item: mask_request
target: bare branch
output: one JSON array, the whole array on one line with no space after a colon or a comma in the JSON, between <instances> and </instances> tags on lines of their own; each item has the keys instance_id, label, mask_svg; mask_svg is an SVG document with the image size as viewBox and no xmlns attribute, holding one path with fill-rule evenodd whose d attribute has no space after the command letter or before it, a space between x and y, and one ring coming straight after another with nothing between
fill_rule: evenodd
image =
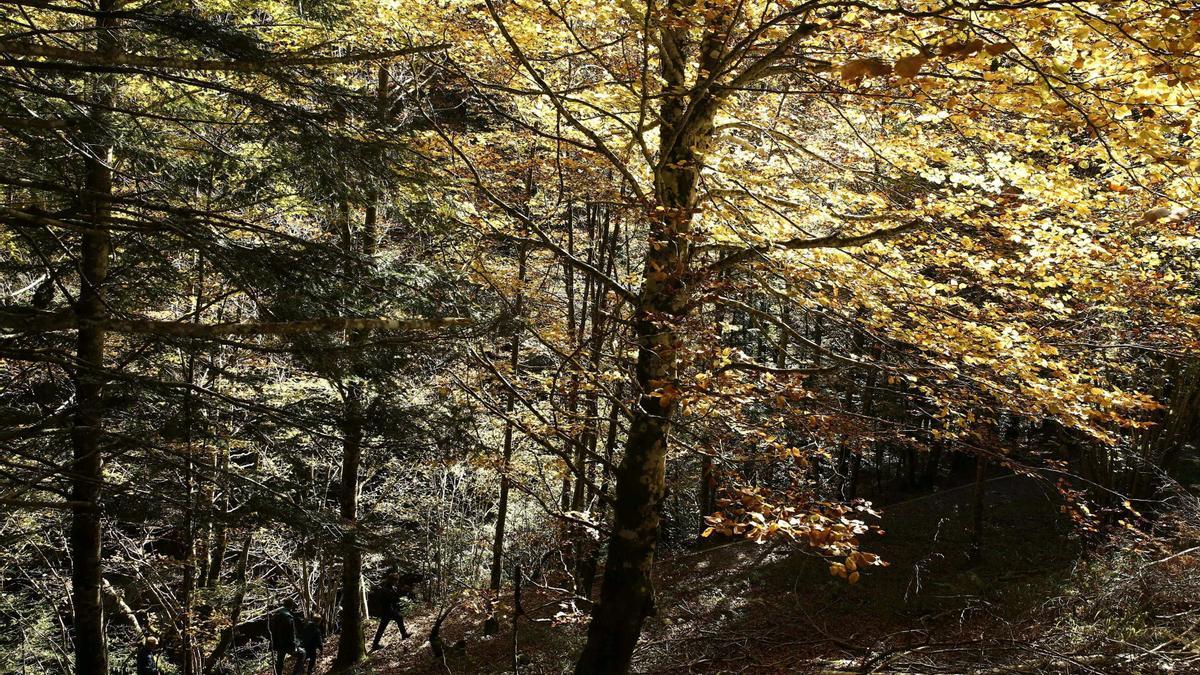
<instances>
[{"instance_id":1,"label":"bare branch","mask_svg":"<svg viewBox=\"0 0 1200 675\"><path fill-rule=\"evenodd\" d=\"M265 335L286 336L319 333L349 332L364 330L389 331L415 331L469 325L471 319L459 317L368 318L362 317L329 317L313 319L273 322L235 322L206 324L174 321L108 319L90 322L106 331L117 333L189 338L210 338L232 336ZM78 329L80 322L73 314L10 309L0 312L0 328L15 332L52 332Z\"/></svg>"},{"instance_id":2,"label":"bare branch","mask_svg":"<svg viewBox=\"0 0 1200 675\"><path fill-rule=\"evenodd\" d=\"M173 70L260 73L277 67L330 65L389 59L414 54L442 51L448 48L447 44L424 45L376 52L354 53L338 56L315 56L296 54L275 54L266 58L250 60L236 59L198 59L164 56L141 55L124 53L102 53L9 40L0 42L0 51L15 55L59 59L85 65L108 66L133 66Z\"/></svg>"},{"instance_id":3,"label":"bare branch","mask_svg":"<svg viewBox=\"0 0 1200 675\"><path fill-rule=\"evenodd\" d=\"M802 237L746 248L740 246L718 244L702 247L704 249L732 249L736 252L708 266L704 271L712 272L764 256L770 252L780 250L799 250L829 248L849 248L861 246L873 241L889 239L912 231L922 225L918 220L888 228L884 228L858 235L831 235L820 237Z\"/></svg>"}]
</instances>

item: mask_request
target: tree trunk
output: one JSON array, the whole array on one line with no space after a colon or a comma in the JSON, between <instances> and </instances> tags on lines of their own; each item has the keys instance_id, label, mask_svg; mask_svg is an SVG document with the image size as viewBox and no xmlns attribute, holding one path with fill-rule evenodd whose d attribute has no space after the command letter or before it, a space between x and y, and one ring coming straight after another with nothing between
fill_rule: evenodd
<instances>
[{"instance_id":1,"label":"tree trunk","mask_svg":"<svg viewBox=\"0 0 1200 675\"><path fill-rule=\"evenodd\" d=\"M342 565L342 600L341 629L334 669L351 668L366 657L364 587L362 573L362 553L357 535L357 516L359 493L359 480L363 434L363 411L364 387L351 367L344 377L342 433L343 437L343 454L341 472L340 514L345 532L341 543ZM353 235L348 202L343 198L339 208L339 225L343 249L349 261L354 251ZM366 336L361 332L352 332L348 338L352 347ZM346 279L351 279L354 271L347 262Z\"/></svg>"},{"instance_id":2,"label":"tree trunk","mask_svg":"<svg viewBox=\"0 0 1200 675\"><path fill-rule=\"evenodd\" d=\"M76 410L71 436L73 454L71 498L74 503L70 528L69 545L72 564L72 592L75 670L80 675L102 675L108 673L108 657L101 596L102 582L102 526L99 504L103 474L101 439L103 432L103 404L102 399L105 332L91 321L103 319L106 313L104 286L107 276L111 244L107 228L111 209L110 198L113 190L112 151L107 111L115 101L115 81L111 75L102 75L96 79L94 97L98 105L93 107L85 177L86 192L81 199L91 227L81 235L80 290L74 312L80 324L77 335L75 376ZM101 0L96 21L98 53L110 53L116 50L114 0Z\"/></svg>"},{"instance_id":3,"label":"tree trunk","mask_svg":"<svg viewBox=\"0 0 1200 675\"><path fill-rule=\"evenodd\" d=\"M657 208L651 220L648 247L634 323L638 349L635 377L638 395L622 461L617 470L614 515L602 588L589 629L587 643L574 670L577 675L627 673L645 617L655 612L652 573L661 513L669 435L677 405L679 360L683 337L678 331L690 303L690 236L704 151L712 141L716 101L703 93L697 99L678 93L663 96L660 113L660 158L654 174ZM686 92L686 58L694 46L687 44L687 29L673 22L679 16L666 16L660 30L664 92ZM709 30L699 44L700 67L715 73L723 46L723 30ZM723 10L710 19L718 29L723 29L727 14ZM678 14L680 8L672 2L667 14Z\"/></svg>"},{"instance_id":4,"label":"tree trunk","mask_svg":"<svg viewBox=\"0 0 1200 675\"><path fill-rule=\"evenodd\" d=\"M579 312L577 338L576 343L581 350L586 343L589 351L587 366L593 384L583 397L584 421L582 433L576 440L576 453L575 458L577 477L571 503L571 510L580 513L588 511L593 497L592 481L586 477L592 474L592 463L587 461L588 455L596 453L599 430L599 412L598 389L594 380L599 376L603 352L605 296L596 280L587 276ZM590 599L595 572L596 558L590 554L594 546L585 526L577 523L572 526L573 535L572 548L575 596ZM585 214L589 244L587 258L587 263L607 272L608 229L607 221L601 222L599 204L587 204ZM578 387L578 378L573 384Z\"/></svg>"},{"instance_id":5,"label":"tree trunk","mask_svg":"<svg viewBox=\"0 0 1200 675\"><path fill-rule=\"evenodd\" d=\"M372 187L369 193L368 203L365 210L361 245L363 253L370 261L375 255L378 236L378 218L380 195L378 188ZM389 118L388 113L390 89L390 79L387 64L379 64L377 71L376 110L380 124L385 126ZM387 159L381 149L375 160L381 166L386 165Z\"/></svg>"},{"instance_id":6,"label":"tree trunk","mask_svg":"<svg viewBox=\"0 0 1200 675\"><path fill-rule=\"evenodd\" d=\"M985 480L987 462L984 456L981 454L976 457L976 466L975 479L972 503L972 526L970 547L968 556L970 564L978 564L982 558L982 533L984 522Z\"/></svg>"},{"instance_id":7,"label":"tree trunk","mask_svg":"<svg viewBox=\"0 0 1200 675\"><path fill-rule=\"evenodd\" d=\"M713 515L715 508L715 493L716 481L712 455L704 454L701 459L701 469L698 489L699 497L698 501L700 514L700 533L707 528L706 517Z\"/></svg>"},{"instance_id":8,"label":"tree trunk","mask_svg":"<svg viewBox=\"0 0 1200 675\"><path fill-rule=\"evenodd\" d=\"M239 553L235 573L235 583L237 589L233 598L230 613L230 639L231 644L235 642L237 629L240 624L245 602L245 598L248 588L249 557L253 539L253 529L248 529L242 541L242 547ZM223 654L218 646L217 650L210 656L205 668L206 673L211 672Z\"/></svg>"},{"instance_id":9,"label":"tree trunk","mask_svg":"<svg viewBox=\"0 0 1200 675\"><path fill-rule=\"evenodd\" d=\"M511 421L515 406L515 395L510 391L506 401L506 413L509 419L505 424L501 482L495 527L490 575L490 588L497 593L501 588L503 563L504 541L510 485L509 470L513 447L513 425ZM520 324L523 308L523 289L519 286L514 302L514 320L516 324L510 346L510 362L513 378L517 375L519 367L520 341ZM518 271L518 281L523 284L526 274L526 251L523 247L519 252Z\"/></svg>"},{"instance_id":10,"label":"tree trunk","mask_svg":"<svg viewBox=\"0 0 1200 675\"><path fill-rule=\"evenodd\" d=\"M225 447L218 451L220 455L218 474L223 477L224 487L221 495L220 518L214 523L214 542L210 552L206 588L215 589L219 587L226 553L228 545L228 528L226 522L230 508L229 491L229 480L227 475L229 471L229 448Z\"/></svg>"},{"instance_id":11,"label":"tree trunk","mask_svg":"<svg viewBox=\"0 0 1200 675\"><path fill-rule=\"evenodd\" d=\"M596 521L601 523L605 518L606 499L608 492L608 486L610 475L609 466L611 466L619 432L620 410L619 402L621 398L623 387L619 383L613 394L614 399L610 406L604 454L605 462L601 477L601 483L599 489L600 500L597 508ZM595 579L599 564L600 551L598 547L593 547L587 565L584 580L584 591L581 595L590 599L593 594Z\"/></svg>"},{"instance_id":12,"label":"tree trunk","mask_svg":"<svg viewBox=\"0 0 1200 675\"><path fill-rule=\"evenodd\" d=\"M185 443L185 494L186 506L183 526L185 542L185 556L180 594L180 628L184 658L183 675L193 675L202 669L201 656L195 642L192 608L196 585L197 536L196 515L196 485L194 451L195 398L193 390L190 386L184 390L183 408ZM194 304L192 321L198 323L203 308L204 260L202 255L196 254L196 278L193 285ZM196 345L189 345L185 364L185 380L188 385L194 385L196 378Z\"/></svg>"},{"instance_id":13,"label":"tree trunk","mask_svg":"<svg viewBox=\"0 0 1200 675\"><path fill-rule=\"evenodd\" d=\"M860 399L862 412L864 416L871 419L871 434L874 438L876 425L873 420L876 408L876 392L879 374L879 370L871 369L866 376ZM847 481L842 490L843 499L852 500L857 498L858 482L861 473L862 459L862 449L858 449L851 457ZM881 350L876 350L876 359L880 358ZM858 352L861 356L864 353L860 346ZM877 444L877 439L871 442Z\"/></svg>"},{"instance_id":14,"label":"tree trunk","mask_svg":"<svg viewBox=\"0 0 1200 675\"><path fill-rule=\"evenodd\" d=\"M361 392L357 386L352 386L346 395L343 428L344 436L340 514L346 531L342 541L342 603L341 628L337 654L334 665L339 668L350 667L362 660L366 655L364 616L362 565L362 554L356 537L359 472L361 457L362 426L361 413Z\"/></svg>"},{"instance_id":15,"label":"tree trunk","mask_svg":"<svg viewBox=\"0 0 1200 675\"><path fill-rule=\"evenodd\" d=\"M937 478L940 470L940 465L944 447L944 441L935 438L932 442L920 482L920 486L925 489L932 489L937 482Z\"/></svg>"},{"instance_id":16,"label":"tree trunk","mask_svg":"<svg viewBox=\"0 0 1200 675\"><path fill-rule=\"evenodd\" d=\"M580 471L583 459L581 446L573 424L577 414L579 381L578 372L572 372L570 386L567 393L567 418L573 426L564 439L563 458L569 465L564 472L562 480L561 508L564 512L573 509L574 492L583 488L581 481L577 480L572 484L572 470ZM579 343L579 334L576 330L576 297L574 279L574 268L564 261L564 288L567 308L566 325L572 351L576 349ZM574 247L574 226L573 207L569 202L566 208L565 226L567 235L567 254L573 258L575 254ZM572 542L574 538L567 527L568 532L565 538ZM566 561L569 570L571 561Z\"/></svg>"},{"instance_id":17,"label":"tree trunk","mask_svg":"<svg viewBox=\"0 0 1200 675\"><path fill-rule=\"evenodd\" d=\"M672 346L678 338L672 328L653 328L648 318L643 318L638 325L639 347L637 382L642 391L625 448L625 456L617 471L613 530L608 543L608 553L600 599L589 628L588 641L575 670L577 675L626 672L644 620L653 610L652 568L660 518L660 503L663 496L667 441L675 406L673 399L655 385L674 376L675 357ZM642 309L652 301L647 297Z\"/></svg>"}]
</instances>

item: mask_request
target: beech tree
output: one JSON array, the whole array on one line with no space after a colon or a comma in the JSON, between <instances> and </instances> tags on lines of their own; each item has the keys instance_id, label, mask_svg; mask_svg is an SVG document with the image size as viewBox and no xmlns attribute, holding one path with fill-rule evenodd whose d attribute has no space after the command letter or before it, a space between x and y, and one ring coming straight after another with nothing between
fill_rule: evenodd
<instances>
[{"instance_id":1,"label":"beech tree","mask_svg":"<svg viewBox=\"0 0 1200 675\"><path fill-rule=\"evenodd\" d=\"M1118 341L1131 320L1159 324L1177 300L1154 256L1124 245L1148 227L1182 244L1195 187L1184 129L1195 102L1187 87L1195 27L1185 9L1128 2L1095 7L1049 3L895 4L718 1L646 3L492 3L476 12L455 5L444 15L454 24L446 76L460 78L525 136L505 154L452 130L434 129L481 202L480 226L524 237L595 279L626 306L639 353L632 374L634 397L620 465L602 589L576 673L625 672L645 616L653 612L652 572L673 425L682 407L711 405L729 370L759 373L757 389L766 396L800 397L826 358L837 367L882 370L890 383L903 378L929 398L942 425L936 437L961 438L983 409L1005 408L1058 421L1112 442L1115 424L1132 423L1150 400L1137 392L1099 385L1105 357L1092 346ZM909 345L908 361L897 368L813 345L810 362L776 370L705 351L692 335L705 306L732 306L805 341L787 322L724 294L718 275L734 267L749 270L747 293L766 294L802 309L817 307L880 338ZM566 197L558 172L599 174L591 199L622 204L638 227L643 268L635 280L615 279L573 254L550 227ZM766 502L738 514L715 514L709 521L720 531L785 532L837 553L853 549L857 524L832 531L795 516L807 507ZM541 199L513 195L504 177L527 143L555 156ZM1133 277L1151 278L1153 302L1111 295ZM1083 323L1095 333L1086 346L1071 338ZM814 500L807 508L840 516L841 508ZM1032 317L1057 312L1062 323L1039 326ZM1084 263L1101 255L1103 268Z\"/></svg>"}]
</instances>

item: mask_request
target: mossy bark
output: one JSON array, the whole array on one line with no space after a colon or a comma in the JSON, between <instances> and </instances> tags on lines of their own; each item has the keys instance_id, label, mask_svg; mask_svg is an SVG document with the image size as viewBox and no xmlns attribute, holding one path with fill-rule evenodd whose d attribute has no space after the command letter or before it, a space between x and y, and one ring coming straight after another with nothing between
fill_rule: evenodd
<instances>
[{"instance_id":1,"label":"mossy bark","mask_svg":"<svg viewBox=\"0 0 1200 675\"><path fill-rule=\"evenodd\" d=\"M650 219L648 249L634 324L638 347L634 379L639 393L622 460L617 470L613 520L600 596L590 624L587 643L577 663L575 675L627 673L645 617L654 613L653 566L660 521L670 432L677 405L678 380L684 344L681 326L693 297L690 273L692 228L699 195L699 181L705 153L713 139L717 100L708 92L686 86L687 59L698 53L701 68L714 68L722 47L722 17L717 16L699 44L689 44L688 29L678 22L664 20L661 30L661 75L665 84L660 110L660 155L655 171L655 209ZM672 2L667 12L680 12L684 7Z\"/></svg>"}]
</instances>

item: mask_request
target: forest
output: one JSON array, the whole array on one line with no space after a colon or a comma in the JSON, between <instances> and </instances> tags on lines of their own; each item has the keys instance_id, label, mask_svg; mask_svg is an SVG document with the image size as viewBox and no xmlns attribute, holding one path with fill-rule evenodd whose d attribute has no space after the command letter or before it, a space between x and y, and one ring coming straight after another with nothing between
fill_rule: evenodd
<instances>
[{"instance_id":1,"label":"forest","mask_svg":"<svg viewBox=\"0 0 1200 675\"><path fill-rule=\"evenodd\" d=\"M1200 673L1200 142L1200 3L1195 0L0 0L0 674L558 673L1089 674Z\"/></svg>"}]
</instances>

